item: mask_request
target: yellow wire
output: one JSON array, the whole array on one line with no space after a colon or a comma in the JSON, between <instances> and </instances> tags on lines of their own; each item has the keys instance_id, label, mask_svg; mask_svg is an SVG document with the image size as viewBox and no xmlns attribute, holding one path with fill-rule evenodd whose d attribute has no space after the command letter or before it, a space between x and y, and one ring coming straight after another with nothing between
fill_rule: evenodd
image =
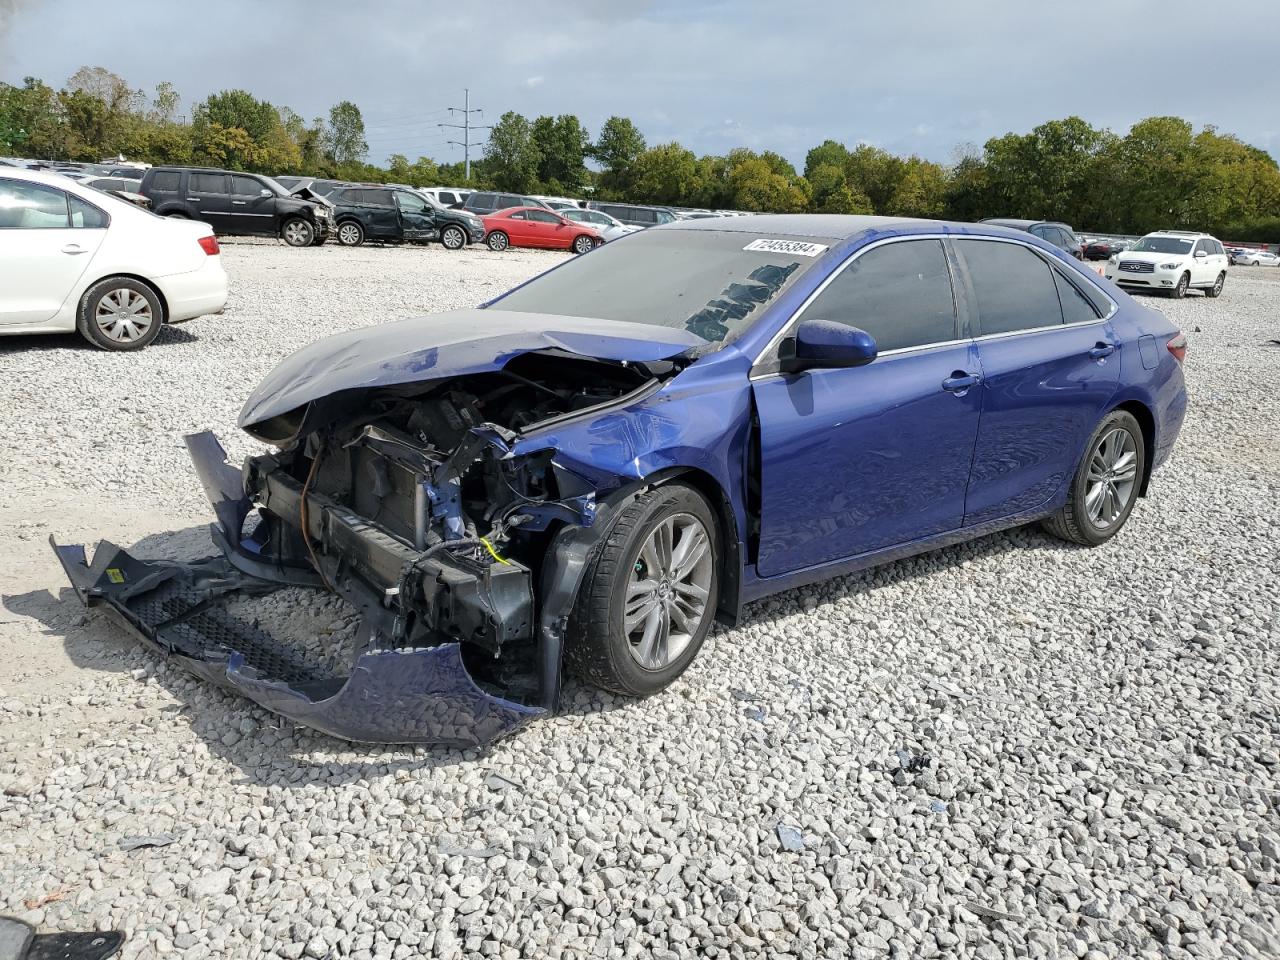
<instances>
[{"instance_id":1,"label":"yellow wire","mask_svg":"<svg viewBox=\"0 0 1280 960\"><path fill-rule=\"evenodd\" d=\"M506 565L510 565L510 561L506 560L498 554L490 543L487 538L481 538L479 539L492 557L497 561Z\"/></svg>"}]
</instances>

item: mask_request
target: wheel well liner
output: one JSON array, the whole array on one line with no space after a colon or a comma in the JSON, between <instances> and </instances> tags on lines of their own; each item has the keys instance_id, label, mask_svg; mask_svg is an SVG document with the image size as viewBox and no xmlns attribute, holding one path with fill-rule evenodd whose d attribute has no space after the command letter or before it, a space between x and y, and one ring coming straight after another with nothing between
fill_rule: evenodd
<instances>
[{"instance_id":1,"label":"wheel well liner","mask_svg":"<svg viewBox=\"0 0 1280 960\"><path fill-rule=\"evenodd\" d=\"M1131 414L1138 422L1142 431L1144 442L1144 467L1142 484L1139 490L1139 496L1146 496L1150 481L1155 452L1155 426L1154 417L1150 409L1143 402L1136 400L1127 400L1117 405L1113 410L1123 410Z\"/></svg>"},{"instance_id":2,"label":"wheel well liner","mask_svg":"<svg viewBox=\"0 0 1280 960\"><path fill-rule=\"evenodd\" d=\"M740 534L731 503L718 481L710 473L695 467L682 466L663 469L628 487L629 491L646 486L657 486L676 481L684 483L694 488L707 499L719 524L723 549L719 570L721 587L716 613L717 620L729 627L738 624L741 606L740 597L742 562Z\"/></svg>"}]
</instances>

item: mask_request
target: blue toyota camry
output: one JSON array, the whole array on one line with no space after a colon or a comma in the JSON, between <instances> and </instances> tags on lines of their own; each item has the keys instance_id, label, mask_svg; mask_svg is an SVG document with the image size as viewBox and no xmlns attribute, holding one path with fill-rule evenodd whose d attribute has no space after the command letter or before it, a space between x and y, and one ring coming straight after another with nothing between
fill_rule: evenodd
<instances>
[{"instance_id":1,"label":"blue toyota camry","mask_svg":"<svg viewBox=\"0 0 1280 960\"><path fill-rule=\"evenodd\" d=\"M140 636L192 670L300 722L351 740L469 744L492 740L556 705L562 668L622 694L651 695L675 680L695 657L714 619L733 625L745 603L775 592L1035 520L1063 539L1094 546L1118 534L1174 445L1188 404L1181 368L1187 341L1171 323L1035 236L991 225L844 216L757 216L684 221L635 234L568 261L481 307L358 330L319 341L283 361L247 399L240 425L274 449L233 468L210 433L186 438L218 520L210 529L219 553L197 563L143 562L104 542L89 563L81 546L54 546L82 600L111 608ZM232 616L224 601L240 592L268 593L284 583L337 592L358 609L364 625L341 670Z\"/></svg>"}]
</instances>

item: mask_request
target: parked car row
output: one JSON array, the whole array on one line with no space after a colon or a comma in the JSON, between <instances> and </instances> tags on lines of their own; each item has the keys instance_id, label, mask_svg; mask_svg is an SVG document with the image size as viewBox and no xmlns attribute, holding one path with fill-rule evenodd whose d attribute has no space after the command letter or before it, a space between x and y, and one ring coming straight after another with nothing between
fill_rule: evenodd
<instances>
[{"instance_id":1,"label":"parked car row","mask_svg":"<svg viewBox=\"0 0 1280 960\"><path fill-rule=\"evenodd\" d=\"M1280 266L1280 255L1265 249L1233 248L1229 252L1231 263L1235 265L1248 266Z\"/></svg>"}]
</instances>

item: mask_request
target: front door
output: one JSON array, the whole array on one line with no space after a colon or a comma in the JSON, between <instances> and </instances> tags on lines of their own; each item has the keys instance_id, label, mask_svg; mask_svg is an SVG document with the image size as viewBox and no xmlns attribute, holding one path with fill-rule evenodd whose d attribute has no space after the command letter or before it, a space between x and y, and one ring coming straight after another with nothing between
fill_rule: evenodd
<instances>
[{"instance_id":1,"label":"front door","mask_svg":"<svg viewBox=\"0 0 1280 960\"><path fill-rule=\"evenodd\" d=\"M982 412L966 503L966 526L1034 510L1048 502L1074 473L1084 446L1120 384L1119 337L1080 290L1086 279L1074 280L1027 246L1014 242L957 238L954 242L966 281L982 372Z\"/></svg>"},{"instance_id":2,"label":"front door","mask_svg":"<svg viewBox=\"0 0 1280 960\"><path fill-rule=\"evenodd\" d=\"M961 331L946 253L938 239L904 239L881 244L854 256L796 320L817 319L860 327L876 338L880 356L860 368L811 370L794 376L757 369L753 387L759 423L761 519L757 568L760 576L771 577L955 530L963 523L965 494L980 414L976 348Z\"/></svg>"},{"instance_id":3,"label":"front door","mask_svg":"<svg viewBox=\"0 0 1280 960\"><path fill-rule=\"evenodd\" d=\"M561 217L548 211L529 209L527 214L531 239L538 247L566 249L571 245L573 233Z\"/></svg>"},{"instance_id":4,"label":"front door","mask_svg":"<svg viewBox=\"0 0 1280 960\"><path fill-rule=\"evenodd\" d=\"M403 235L406 240L434 240L438 235L434 212L431 207L422 197L404 190L396 190L394 196L398 206Z\"/></svg>"},{"instance_id":5,"label":"front door","mask_svg":"<svg viewBox=\"0 0 1280 960\"><path fill-rule=\"evenodd\" d=\"M43 184L0 178L0 278L0 325L41 323L53 319L76 286L105 236L106 218L100 211L61 190Z\"/></svg>"},{"instance_id":6,"label":"front door","mask_svg":"<svg viewBox=\"0 0 1280 960\"><path fill-rule=\"evenodd\" d=\"M276 199L274 193L266 188L264 184L256 178L233 174L230 178L230 203L228 220L230 227L228 231L243 234L273 235ZM268 196L262 196L265 189Z\"/></svg>"}]
</instances>

